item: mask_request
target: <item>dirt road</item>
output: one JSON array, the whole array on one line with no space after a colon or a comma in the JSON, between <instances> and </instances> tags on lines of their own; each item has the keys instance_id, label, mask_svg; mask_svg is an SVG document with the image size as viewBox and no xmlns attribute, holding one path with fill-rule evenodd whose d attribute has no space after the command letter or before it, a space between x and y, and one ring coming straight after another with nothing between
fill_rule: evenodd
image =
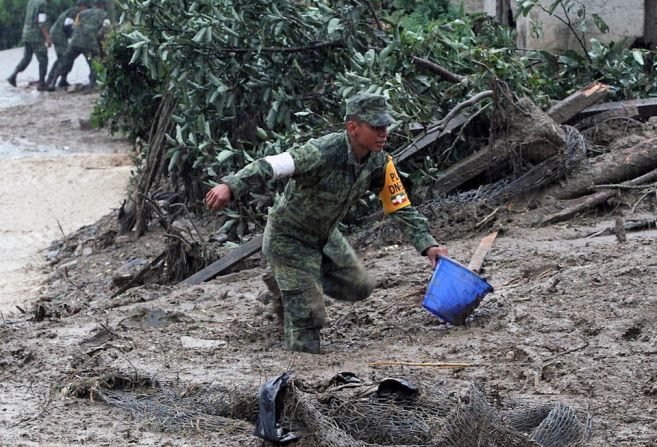
<instances>
[{"instance_id":1,"label":"dirt road","mask_svg":"<svg viewBox=\"0 0 657 447\"><path fill-rule=\"evenodd\" d=\"M80 129L80 119L88 119L96 94L68 94L62 91L51 93L40 92L26 84L37 79L36 59L18 78L18 88L14 88L5 81L22 54L21 48L0 52L0 172L0 202L2 209L0 216L0 310L7 318L17 311L16 305L26 308L25 302L35 297L41 277L39 267L43 262L43 253L36 253L49 245L50 241L83 225L92 223L115 207L119 206L124 194L131 167L128 141L107 136L104 131ZM85 61L79 58L69 78L72 82L86 82L88 72ZM51 65L55 54L51 48Z\"/></svg>"}]
</instances>

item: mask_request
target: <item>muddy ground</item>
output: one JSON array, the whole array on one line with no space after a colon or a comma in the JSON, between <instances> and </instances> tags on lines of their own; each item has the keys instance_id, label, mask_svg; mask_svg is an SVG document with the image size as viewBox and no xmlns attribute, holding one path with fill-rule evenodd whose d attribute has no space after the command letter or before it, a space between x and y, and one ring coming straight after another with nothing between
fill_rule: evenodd
<instances>
[{"instance_id":1,"label":"muddy ground","mask_svg":"<svg viewBox=\"0 0 657 447\"><path fill-rule=\"evenodd\" d=\"M212 429L161 419L159 424L123 408L109 406L80 389L82 383L101 385L103 375L154 378L186 392L214 397L216 389L255 388L286 370L310 384L326 383L337 372L350 371L369 381L391 376L438 385L455 394L463 393L474 380L504 399L524 399L537 403L561 402L592 414L591 446L657 446L657 356L655 315L657 310L657 230L630 232L626 243L619 243L614 235L593 236L598 230L613 226L613 217L602 209L568 223L541 228L528 227L522 208L500 213L495 227L502 230L487 258L483 274L496 289L482 301L467 327L454 327L429 314L420 304L431 273L427 261L394 238L359 250L367 267L380 284L368 300L351 304L327 299L330 324L323 332L323 355L290 353L282 349L277 321L271 318L263 301L265 264L256 255L234 272L198 286L144 285L112 298L117 289L111 278L130 259L152 260L163 250L163 231L155 225L140 241L117 233L113 214L50 246L42 274L43 288L33 296L24 296L25 314L0 319L0 445L148 445L161 446L188 445L259 446L262 442L251 434L253 424L241 422ZM446 239L452 257L466 264L488 229ZM372 366L367 363L385 360L417 362L467 362L472 367L450 370L432 367ZM655 218L655 200L647 199L628 218ZM217 230L209 217L196 220L204 236ZM434 228L439 240L455 232ZM626 198L631 206L637 197Z\"/></svg>"}]
</instances>

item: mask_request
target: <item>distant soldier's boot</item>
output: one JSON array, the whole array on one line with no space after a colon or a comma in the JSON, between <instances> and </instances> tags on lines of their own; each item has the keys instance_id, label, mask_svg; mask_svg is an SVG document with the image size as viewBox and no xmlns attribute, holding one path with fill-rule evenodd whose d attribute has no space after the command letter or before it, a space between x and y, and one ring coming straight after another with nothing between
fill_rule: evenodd
<instances>
[{"instance_id":1,"label":"distant soldier's boot","mask_svg":"<svg viewBox=\"0 0 657 447\"><path fill-rule=\"evenodd\" d=\"M67 81L66 76L62 76L59 81L58 86L59 87L65 88L70 86L70 85Z\"/></svg>"},{"instance_id":2,"label":"distant soldier's boot","mask_svg":"<svg viewBox=\"0 0 657 447\"><path fill-rule=\"evenodd\" d=\"M7 78L7 82L8 82L14 87L18 86L17 85L17 74L15 71L11 76Z\"/></svg>"},{"instance_id":3,"label":"distant soldier's boot","mask_svg":"<svg viewBox=\"0 0 657 447\"><path fill-rule=\"evenodd\" d=\"M56 89L55 88L53 84L52 86L44 82L39 82L36 87L38 91L53 91Z\"/></svg>"},{"instance_id":4,"label":"distant soldier's boot","mask_svg":"<svg viewBox=\"0 0 657 447\"><path fill-rule=\"evenodd\" d=\"M46 83L47 65L48 64L45 64L39 63L39 79L37 87L38 90L47 90L48 88L48 84Z\"/></svg>"},{"instance_id":5,"label":"distant soldier's boot","mask_svg":"<svg viewBox=\"0 0 657 447\"><path fill-rule=\"evenodd\" d=\"M273 314L277 316L280 322L283 322L283 308L281 292L275 279L272 273L268 272L269 273L264 274L262 278L272 295L271 306L271 310Z\"/></svg>"}]
</instances>

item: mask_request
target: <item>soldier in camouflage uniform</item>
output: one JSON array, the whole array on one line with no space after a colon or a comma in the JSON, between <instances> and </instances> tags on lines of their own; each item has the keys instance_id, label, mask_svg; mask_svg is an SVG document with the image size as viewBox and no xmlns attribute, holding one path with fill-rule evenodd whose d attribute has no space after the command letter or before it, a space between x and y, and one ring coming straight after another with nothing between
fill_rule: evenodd
<instances>
[{"instance_id":1,"label":"soldier in camouflage uniform","mask_svg":"<svg viewBox=\"0 0 657 447\"><path fill-rule=\"evenodd\" d=\"M24 55L12 74L7 80L12 86L16 87L17 75L26 69L30 63L35 54L39 64L39 82L37 86L38 90L45 90L46 86L45 80L48 64L48 60L47 47L50 47L52 43L48 33L48 25L47 4L48 0L29 0L26 7L26 15L22 35L22 42L24 45Z\"/></svg>"},{"instance_id":2,"label":"soldier in camouflage uniform","mask_svg":"<svg viewBox=\"0 0 657 447\"><path fill-rule=\"evenodd\" d=\"M398 222L405 236L421 254L426 255L434 267L438 256L447 255L447 250L439 246L430 233L426 219L411 205L390 156L383 151L387 136L387 126L393 123L386 100L383 96L360 93L347 100L346 109L346 131L329 134L283 153L256 160L235 174L222 178L222 183L208 192L206 202L210 210L218 210L268 179L290 176L283 196L270 210L263 240L263 251L281 291L284 314L284 343L288 350L316 353L320 352L320 329L327 324L323 293L340 300L353 301L366 299L375 287L375 282L365 271L364 266L337 227L349 208L368 190L379 192L385 213Z\"/></svg>"},{"instance_id":3,"label":"soldier in camouflage uniform","mask_svg":"<svg viewBox=\"0 0 657 447\"><path fill-rule=\"evenodd\" d=\"M55 73L60 71L60 78L59 87L68 87L67 76L69 72L62 72L59 68L66 52L68 48L69 40L72 35L73 25L78 14L89 7L90 0L78 0L78 4L65 10L57 19L52 26L49 33L55 48L57 59L51 68L46 81L48 85L56 83L56 79L53 79Z\"/></svg>"},{"instance_id":4,"label":"soldier in camouflage uniform","mask_svg":"<svg viewBox=\"0 0 657 447\"><path fill-rule=\"evenodd\" d=\"M48 85L50 90L54 90L56 80L61 74L70 72L76 58L82 53L88 61L101 56L101 49L98 37L102 30L110 24L107 13L105 10L107 0L95 0L95 7L84 10L79 13L73 26L72 36L67 49L63 57L61 62L56 69L51 72ZM94 88L96 81L96 73L92 66L90 66L90 86Z\"/></svg>"}]
</instances>

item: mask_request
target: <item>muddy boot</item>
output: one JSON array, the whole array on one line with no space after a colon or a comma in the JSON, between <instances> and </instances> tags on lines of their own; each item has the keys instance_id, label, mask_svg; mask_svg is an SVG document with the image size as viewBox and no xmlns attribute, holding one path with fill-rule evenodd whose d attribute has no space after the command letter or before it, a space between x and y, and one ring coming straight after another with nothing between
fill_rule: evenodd
<instances>
[{"instance_id":1,"label":"muddy boot","mask_svg":"<svg viewBox=\"0 0 657 447\"><path fill-rule=\"evenodd\" d=\"M53 91L55 90L54 86L49 85L45 83L39 82L36 87L38 91Z\"/></svg>"},{"instance_id":2,"label":"muddy boot","mask_svg":"<svg viewBox=\"0 0 657 447\"><path fill-rule=\"evenodd\" d=\"M277 316L279 322L283 323L283 306L282 301L281 292L275 279L272 273L268 272L269 273L264 274L262 278L272 295L271 300L271 310L272 314Z\"/></svg>"},{"instance_id":3,"label":"muddy boot","mask_svg":"<svg viewBox=\"0 0 657 447\"><path fill-rule=\"evenodd\" d=\"M314 354L320 354L320 329L296 329L286 328L284 336L285 340L284 341L285 349L294 352L302 352Z\"/></svg>"},{"instance_id":4,"label":"muddy boot","mask_svg":"<svg viewBox=\"0 0 657 447\"><path fill-rule=\"evenodd\" d=\"M14 87L18 86L17 85L17 73L14 72L11 76L7 78L7 82L11 84Z\"/></svg>"},{"instance_id":5,"label":"muddy boot","mask_svg":"<svg viewBox=\"0 0 657 447\"><path fill-rule=\"evenodd\" d=\"M62 77L59 82L58 85L58 87L65 88L69 87L70 85L65 77Z\"/></svg>"}]
</instances>

